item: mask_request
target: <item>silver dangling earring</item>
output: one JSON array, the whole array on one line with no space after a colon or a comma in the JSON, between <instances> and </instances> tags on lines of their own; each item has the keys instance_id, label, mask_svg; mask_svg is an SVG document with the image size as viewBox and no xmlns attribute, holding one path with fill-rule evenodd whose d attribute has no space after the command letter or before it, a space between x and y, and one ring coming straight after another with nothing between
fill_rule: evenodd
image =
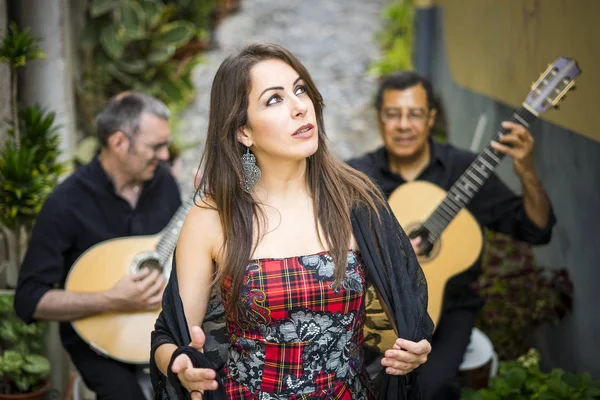
<instances>
[{"instance_id":1,"label":"silver dangling earring","mask_svg":"<svg viewBox=\"0 0 600 400\"><path fill-rule=\"evenodd\" d=\"M243 170L244 182L242 182L243 190L250 194L255 186L259 180L261 176L261 172L256 164L256 160L254 155L249 151L249 147L247 147L247 152L242 155L242 162Z\"/></svg>"}]
</instances>

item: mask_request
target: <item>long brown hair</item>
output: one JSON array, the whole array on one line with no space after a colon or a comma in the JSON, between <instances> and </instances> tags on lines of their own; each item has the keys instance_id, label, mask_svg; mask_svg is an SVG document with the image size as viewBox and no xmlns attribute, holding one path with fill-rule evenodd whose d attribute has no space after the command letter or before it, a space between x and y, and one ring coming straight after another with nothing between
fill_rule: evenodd
<instances>
[{"instance_id":1,"label":"long brown hair","mask_svg":"<svg viewBox=\"0 0 600 400\"><path fill-rule=\"evenodd\" d=\"M335 158L328 150L323 120L323 100L307 70L297 58L284 48L271 44L254 44L246 47L240 52L225 59L219 68L212 83L208 133L202 162L203 174L196 193L213 200L220 217L224 236L222 264L217 271L216 281L222 283L225 277L232 277L228 305L230 313L237 311L245 269L261 237L261 232L253 237L253 221L258 221L261 214L259 207L253 197L242 189L243 176L241 158L246 149L237 139L236 131L247 123L248 96L251 88L250 71L253 66L264 60L279 59L291 66L305 82L308 94L314 105L318 128L318 150L307 160L307 185L312 195L315 223L322 228L325 238L318 237L322 243L326 242L335 266L335 280L338 285L344 278L347 262L347 253L352 231L350 210L357 204L363 204L375 212L385 201L376 187L368 178Z\"/></svg>"}]
</instances>

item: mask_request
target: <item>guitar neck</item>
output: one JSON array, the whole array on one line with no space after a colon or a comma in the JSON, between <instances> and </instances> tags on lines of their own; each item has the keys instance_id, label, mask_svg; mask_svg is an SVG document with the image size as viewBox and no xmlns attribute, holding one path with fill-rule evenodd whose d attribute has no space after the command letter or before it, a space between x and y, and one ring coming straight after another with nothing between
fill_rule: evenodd
<instances>
[{"instance_id":1,"label":"guitar neck","mask_svg":"<svg viewBox=\"0 0 600 400\"><path fill-rule=\"evenodd\" d=\"M422 225L429 233L429 240L433 243L439 238L441 234L462 208L464 208L487 181L505 155L492 148L490 143L477 157L470 165L449 190L447 196L431 215L427 219ZM514 113L510 121L521 124L529 129L530 124L537 118L537 113L525 104L518 111ZM498 141L501 137L507 133L507 130L501 127L499 131L495 135L493 140Z\"/></svg>"},{"instance_id":2,"label":"guitar neck","mask_svg":"<svg viewBox=\"0 0 600 400\"><path fill-rule=\"evenodd\" d=\"M189 211L194 204L194 198L192 197L182 204L178 209L175 214L165 228L163 229L161 238L156 248L159 258L160 265L164 266L170 257L177 243L178 237L184 221Z\"/></svg>"}]
</instances>

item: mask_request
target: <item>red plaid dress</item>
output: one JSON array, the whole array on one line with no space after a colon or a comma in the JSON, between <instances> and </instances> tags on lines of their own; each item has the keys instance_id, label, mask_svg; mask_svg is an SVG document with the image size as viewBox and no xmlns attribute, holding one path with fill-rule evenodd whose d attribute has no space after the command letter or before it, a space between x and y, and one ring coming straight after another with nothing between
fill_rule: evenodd
<instances>
[{"instance_id":1,"label":"red plaid dress","mask_svg":"<svg viewBox=\"0 0 600 400\"><path fill-rule=\"evenodd\" d=\"M349 251L346 278L338 289L333 289L334 269L332 260L326 252L313 255L275 259L271 258L252 261L247 265L241 303L237 313L228 315L229 354L226 369L226 388L228 399L372 399L374 394L369 390L364 366L361 347L363 336L362 329L365 317L365 295L366 285L359 252ZM229 292L230 282L226 281L225 294Z\"/></svg>"}]
</instances>

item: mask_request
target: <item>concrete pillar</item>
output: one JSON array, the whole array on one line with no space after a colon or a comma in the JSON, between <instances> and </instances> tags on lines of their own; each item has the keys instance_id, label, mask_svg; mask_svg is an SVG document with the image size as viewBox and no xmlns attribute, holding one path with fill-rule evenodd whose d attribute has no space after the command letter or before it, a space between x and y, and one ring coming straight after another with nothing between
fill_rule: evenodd
<instances>
[{"instance_id":1,"label":"concrete pillar","mask_svg":"<svg viewBox=\"0 0 600 400\"><path fill-rule=\"evenodd\" d=\"M40 46L48 58L32 61L26 65L20 78L19 97L23 103L29 105L38 104L56 113L55 123L60 126L61 148L62 152L61 159L66 161L71 159L76 141L76 124L72 70L73 57L72 52L69 4L68 0L21 0L14 4L14 14L21 27L29 27L32 33L41 39ZM57 322L50 323L49 332L46 338L47 354L52 365L51 380L52 388L61 394L56 398L62 398L68 383L70 371L68 358L60 342Z\"/></svg>"},{"instance_id":2,"label":"concrete pillar","mask_svg":"<svg viewBox=\"0 0 600 400\"><path fill-rule=\"evenodd\" d=\"M10 86L9 68L7 64L3 63L0 66L0 146L2 145L7 133L7 126L1 121L4 121L10 117ZM0 267L9 257L8 238L4 231L0 228ZM7 15L7 5L5 0L0 0L0 35L3 35L6 30L8 20ZM1 266L0 269L0 287L6 287L6 275Z\"/></svg>"},{"instance_id":3,"label":"concrete pillar","mask_svg":"<svg viewBox=\"0 0 600 400\"><path fill-rule=\"evenodd\" d=\"M10 75L10 71L8 66L5 62L0 65L0 145L6 136L6 125L2 122L10 117ZM0 36L3 36L8 24L7 11L7 5L6 0L0 0Z\"/></svg>"},{"instance_id":4,"label":"concrete pillar","mask_svg":"<svg viewBox=\"0 0 600 400\"><path fill-rule=\"evenodd\" d=\"M61 126L60 133L61 137L62 161L71 159L76 140L76 121L72 67L73 63L69 4L68 0L20 0L16 5L15 13L21 26L30 28L31 32L41 39L40 46L48 58L32 61L24 68L20 88L20 99L26 104L31 105L37 103L56 113L56 123Z\"/></svg>"}]
</instances>

